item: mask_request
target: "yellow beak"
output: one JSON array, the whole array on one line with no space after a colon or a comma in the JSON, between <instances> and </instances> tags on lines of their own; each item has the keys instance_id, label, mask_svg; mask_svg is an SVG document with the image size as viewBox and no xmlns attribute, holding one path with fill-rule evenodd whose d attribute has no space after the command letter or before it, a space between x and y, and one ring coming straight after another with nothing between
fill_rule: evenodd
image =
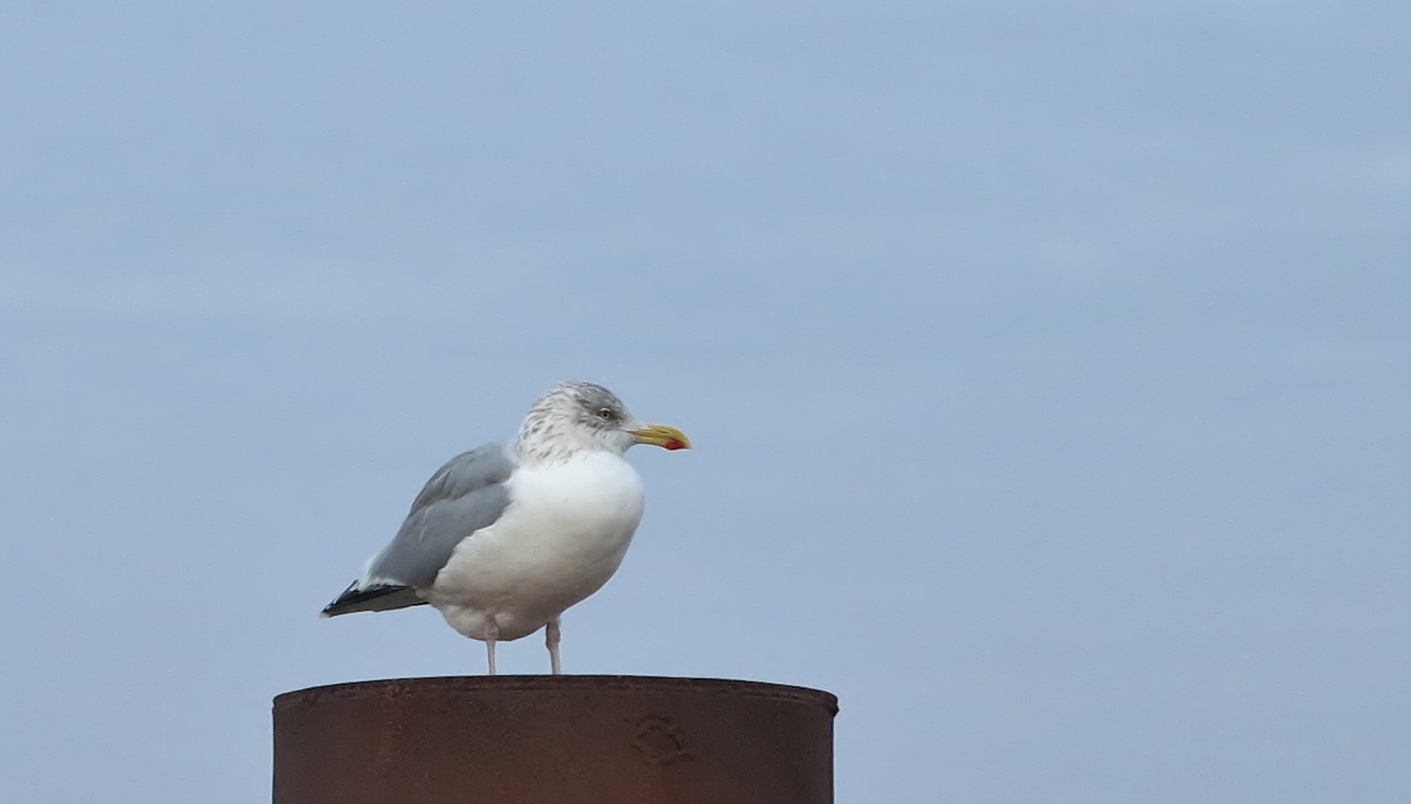
<instances>
[{"instance_id":1,"label":"yellow beak","mask_svg":"<svg viewBox=\"0 0 1411 804\"><path fill-rule=\"evenodd\" d=\"M635 439L636 443L658 446L668 450L690 449L690 442L687 436L678 429L670 426L657 424L649 424L641 428L628 431Z\"/></svg>"}]
</instances>

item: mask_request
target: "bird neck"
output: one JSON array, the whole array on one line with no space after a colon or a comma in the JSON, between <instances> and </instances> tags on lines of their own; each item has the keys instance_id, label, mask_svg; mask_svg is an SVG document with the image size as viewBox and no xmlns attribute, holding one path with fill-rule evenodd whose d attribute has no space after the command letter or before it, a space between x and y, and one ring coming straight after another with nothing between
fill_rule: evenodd
<instances>
[{"instance_id":1,"label":"bird neck","mask_svg":"<svg viewBox=\"0 0 1411 804\"><path fill-rule=\"evenodd\" d=\"M578 432L577 428L565 426L549 417L526 420L514 443L514 452L521 465L540 465L566 462L586 452L601 451L602 445Z\"/></svg>"}]
</instances>

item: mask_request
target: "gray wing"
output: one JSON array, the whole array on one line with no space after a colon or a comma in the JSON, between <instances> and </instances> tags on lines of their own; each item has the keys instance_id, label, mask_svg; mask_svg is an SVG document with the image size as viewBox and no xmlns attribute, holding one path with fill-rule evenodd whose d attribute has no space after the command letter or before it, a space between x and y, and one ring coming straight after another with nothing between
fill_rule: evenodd
<instances>
[{"instance_id":1,"label":"gray wing","mask_svg":"<svg viewBox=\"0 0 1411 804\"><path fill-rule=\"evenodd\" d=\"M452 458L429 479L413 503L410 512L393 540L371 560L363 578L353 584L323 611L326 616L365 610L388 610L422 603L413 590L430 586L459 543L474 532L496 522L508 505L509 495L505 483L516 466L503 445L489 444Z\"/></svg>"},{"instance_id":2,"label":"gray wing","mask_svg":"<svg viewBox=\"0 0 1411 804\"><path fill-rule=\"evenodd\" d=\"M496 521L507 506L509 497L505 483L515 466L502 445L492 444L456 456L439 469L425 485L413 504L407 518L390 544L374 557L365 575L367 581L418 587L429 586L461 540Z\"/></svg>"}]
</instances>

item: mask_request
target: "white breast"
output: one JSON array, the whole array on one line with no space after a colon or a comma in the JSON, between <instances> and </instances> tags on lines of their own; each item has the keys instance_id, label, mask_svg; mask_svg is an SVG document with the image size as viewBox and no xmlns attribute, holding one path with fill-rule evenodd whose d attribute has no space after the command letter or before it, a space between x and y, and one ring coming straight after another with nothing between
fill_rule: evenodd
<instances>
[{"instance_id":1,"label":"white breast","mask_svg":"<svg viewBox=\"0 0 1411 804\"><path fill-rule=\"evenodd\" d=\"M530 635L552 618L599 589L613 575L622 560L643 513L644 497L639 475L621 456L603 452L588 452L561 463L518 469L508 481L511 503L497 522L462 541L436 579L427 597L455 629L467 636L483 640L488 619L493 617L503 641Z\"/></svg>"}]
</instances>

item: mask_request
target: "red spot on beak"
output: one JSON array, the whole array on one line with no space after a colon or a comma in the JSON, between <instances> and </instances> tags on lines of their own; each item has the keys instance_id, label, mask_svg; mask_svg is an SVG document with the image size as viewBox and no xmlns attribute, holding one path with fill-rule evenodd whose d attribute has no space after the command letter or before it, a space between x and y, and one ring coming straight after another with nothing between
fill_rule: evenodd
<instances>
[{"instance_id":1,"label":"red spot on beak","mask_svg":"<svg viewBox=\"0 0 1411 804\"><path fill-rule=\"evenodd\" d=\"M663 444L663 448L667 450L672 451L683 449L685 446L680 440L672 438L668 440Z\"/></svg>"}]
</instances>

